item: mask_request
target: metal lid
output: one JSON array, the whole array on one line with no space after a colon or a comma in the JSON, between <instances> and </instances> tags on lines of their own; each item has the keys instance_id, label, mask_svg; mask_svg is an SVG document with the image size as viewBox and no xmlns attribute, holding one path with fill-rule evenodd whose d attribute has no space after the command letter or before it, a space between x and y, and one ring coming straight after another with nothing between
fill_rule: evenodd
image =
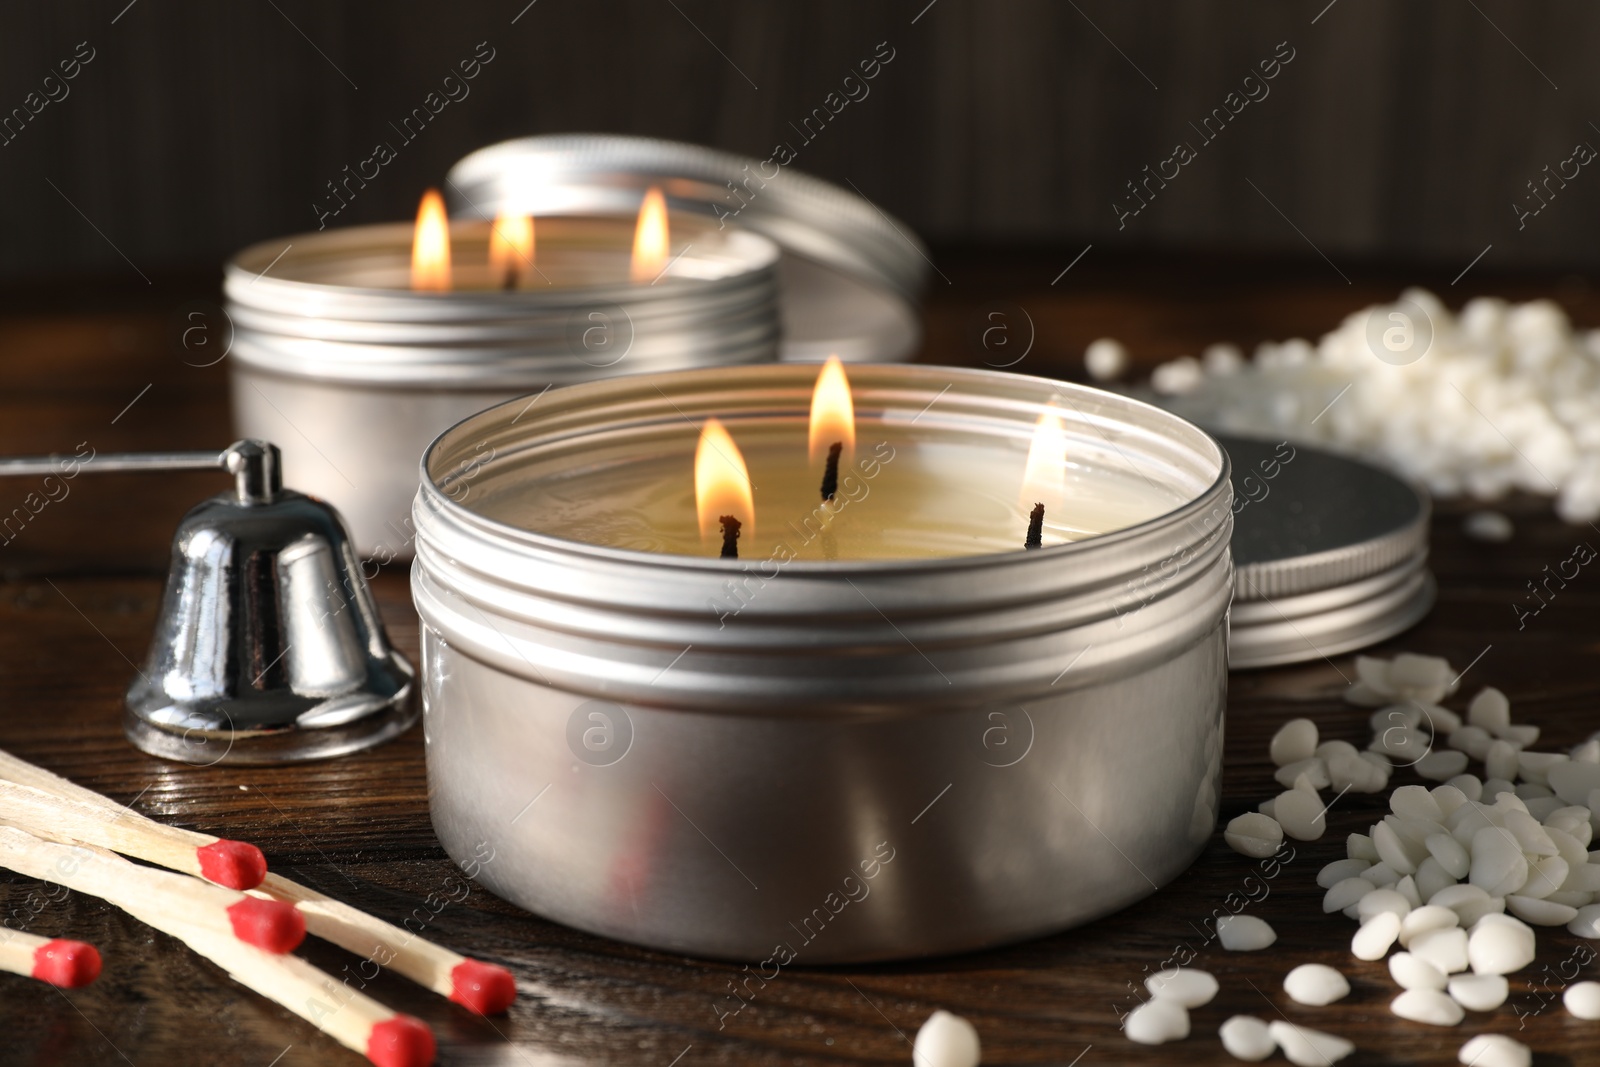
<instances>
[{"instance_id":1,"label":"metal lid","mask_svg":"<svg viewBox=\"0 0 1600 1067\"><path fill-rule=\"evenodd\" d=\"M861 196L777 163L668 140L607 134L565 134L521 138L480 149L457 162L445 181L454 214L490 218L504 207L541 215L634 212L646 187L659 183L674 210L697 213L768 236L784 250L779 272L784 330L783 359L816 360L835 352L845 360L886 361L909 357L921 337L917 307L931 264L927 251L910 229Z\"/></svg>"},{"instance_id":2,"label":"metal lid","mask_svg":"<svg viewBox=\"0 0 1600 1067\"><path fill-rule=\"evenodd\" d=\"M1435 585L1425 566L1431 509L1427 496L1412 485L1371 464L1299 444L1216 435L1232 459L1235 519L1232 547L1236 571L1230 642L1230 667L1245 668L1312 660L1368 646L1400 632L1422 619L1434 601Z\"/></svg>"}]
</instances>

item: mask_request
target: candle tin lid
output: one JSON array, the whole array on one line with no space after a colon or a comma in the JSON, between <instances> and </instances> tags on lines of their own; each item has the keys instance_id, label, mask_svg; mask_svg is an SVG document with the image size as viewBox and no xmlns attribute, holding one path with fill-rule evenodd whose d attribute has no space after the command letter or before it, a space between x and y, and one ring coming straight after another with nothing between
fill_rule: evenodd
<instances>
[{"instance_id":1,"label":"candle tin lid","mask_svg":"<svg viewBox=\"0 0 1600 1067\"><path fill-rule=\"evenodd\" d=\"M932 264L927 251L911 230L859 195L777 163L673 141L621 135L565 134L521 138L479 149L456 163L445 180L453 214L491 218L504 207L539 215L636 212L642 194L652 184L660 185L673 210L698 213L767 236L782 248L778 272L783 331L782 360L815 362L835 353L847 361L893 361L908 358L920 341L919 298Z\"/></svg>"},{"instance_id":2,"label":"candle tin lid","mask_svg":"<svg viewBox=\"0 0 1600 1067\"><path fill-rule=\"evenodd\" d=\"M1297 443L1264 441L1219 434L1215 436L1232 458L1235 524L1231 545L1236 569L1230 633L1230 667L1242 669L1309 661L1372 645L1408 628L1425 616L1435 600L1436 585L1426 566L1431 508L1427 496L1409 483L1371 464Z\"/></svg>"}]
</instances>

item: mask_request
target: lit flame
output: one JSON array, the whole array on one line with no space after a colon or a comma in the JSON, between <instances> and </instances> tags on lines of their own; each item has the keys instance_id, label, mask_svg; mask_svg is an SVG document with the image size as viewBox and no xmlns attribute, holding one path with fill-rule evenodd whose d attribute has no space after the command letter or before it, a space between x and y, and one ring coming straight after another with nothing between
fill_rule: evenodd
<instances>
[{"instance_id":1,"label":"lit flame","mask_svg":"<svg viewBox=\"0 0 1600 1067\"><path fill-rule=\"evenodd\" d=\"M747 539L754 531L754 511L752 491L747 467L741 452L722 424L714 417L705 422L698 442L695 460L695 489L699 526L702 539L708 542L721 542L720 516L731 515L742 523L741 536Z\"/></svg>"},{"instance_id":2,"label":"lit flame","mask_svg":"<svg viewBox=\"0 0 1600 1067\"><path fill-rule=\"evenodd\" d=\"M842 443L841 465L846 465L852 459L855 445L855 424L850 386L839 357L832 355L827 360L817 378L812 397L809 422L809 460L813 466L826 456L833 443Z\"/></svg>"},{"instance_id":3,"label":"lit flame","mask_svg":"<svg viewBox=\"0 0 1600 1067\"><path fill-rule=\"evenodd\" d=\"M519 278L530 272L533 266L535 243L534 224L532 216L502 212L492 224L488 252L492 275L504 289L516 288Z\"/></svg>"},{"instance_id":4,"label":"lit flame","mask_svg":"<svg viewBox=\"0 0 1600 1067\"><path fill-rule=\"evenodd\" d=\"M647 193L640 208L633 246L630 275L632 282L652 283L667 265L670 240L668 217L664 196L658 187L652 186Z\"/></svg>"},{"instance_id":5,"label":"lit flame","mask_svg":"<svg viewBox=\"0 0 1600 1067\"><path fill-rule=\"evenodd\" d=\"M451 287L451 261L449 223L442 198L437 190L429 189L425 193L420 204L414 235L411 276L411 289L423 291L449 291Z\"/></svg>"},{"instance_id":6,"label":"lit flame","mask_svg":"<svg viewBox=\"0 0 1600 1067\"><path fill-rule=\"evenodd\" d=\"M1039 418L1030 448L1018 500L1020 506L1027 512L1037 503L1045 504L1047 518L1060 522L1066 503L1066 434L1060 414L1053 408L1048 408Z\"/></svg>"}]
</instances>

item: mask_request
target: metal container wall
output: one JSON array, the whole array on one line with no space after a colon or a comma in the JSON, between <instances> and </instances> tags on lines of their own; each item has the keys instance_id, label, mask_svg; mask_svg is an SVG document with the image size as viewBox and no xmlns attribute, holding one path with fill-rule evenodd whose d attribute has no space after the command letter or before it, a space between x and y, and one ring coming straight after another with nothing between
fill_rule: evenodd
<instances>
[{"instance_id":1,"label":"metal container wall","mask_svg":"<svg viewBox=\"0 0 1600 1067\"><path fill-rule=\"evenodd\" d=\"M706 605L754 563L643 553L586 545L507 526L473 512L471 487L518 485L518 467L687 417L792 417L806 410L815 371L782 365L589 383L549 395L534 418L506 404L460 423L429 449L414 510L418 538L412 590L421 616L427 755L433 823L448 852L497 894L561 923L661 949L782 966L891 959L975 949L1059 930L1131 904L1186 868L1213 831L1219 796L1231 559L1231 495L1225 454L1202 432L1168 413L1098 390L991 372L864 364L850 373L859 425L916 415L921 430L1028 436L1048 403L1059 404L1072 454L1152 480L1188 502L1155 520L1073 544L982 556L896 561L792 562L757 585L736 619L722 620Z\"/></svg>"},{"instance_id":2,"label":"metal container wall","mask_svg":"<svg viewBox=\"0 0 1600 1067\"><path fill-rule=\"evenodd\" d=\"M776 247L756 234L721 232L694 219L674 219L675 238L690 245L654 285L624 283L633 219L580 217L539 221L540 255L565 255L568 274L588 284L545 286L535 278L515 292L464 289L446 294L407 290L412 228L408 223L350 228L257 245L241 253L226 269L227 310L235 326L230 380L236 431L281 443L287 484L337 504L361 554L384 561L411 556L410 511L418 460L432 438L459 420L496 403L553 386L636 373L773 361L777 355ZM465 225L453 231L458 280L484 285L487 228Z\"/></svg>"}]
</instances>

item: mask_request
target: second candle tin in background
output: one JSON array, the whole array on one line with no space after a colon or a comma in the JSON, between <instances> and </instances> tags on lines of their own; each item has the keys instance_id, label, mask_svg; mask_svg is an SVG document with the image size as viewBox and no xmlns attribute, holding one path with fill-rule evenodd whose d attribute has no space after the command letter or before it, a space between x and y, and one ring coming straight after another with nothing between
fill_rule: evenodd
<instances>
[{"instance_id":1,"label":"second candle tin in background","mask_svg":"<svg viewBox=\"0 0 1600 1067\"><path fill-rule=\"evenodd\" d=\"M285 480L338 506L359 552L384 562L411 556L410 504L417 487L417 462L431 439L453 423L503 400L554 386L642 372L773 361L779 346L775 245L755 233L716 227L690 215L673 217L673 261L652 285L626 281L638 197L612 215L538 219L535 271L516 292L496 292L488 283L486 223L452 225L456 292L413 292L408 287L413 228L410 223L352 227L265 242L244 250L227 266L225 288L235 332L230 373L236 433L276 441L282 450ZM564 276L562 284L543 284L546 275Z\"/></svg>"},{"instance_id":2,"label":"second candle tin in background","mask_svg":"<svg viewBox=\"0 0 1600 1067\"><path fill-rule=\"evenodd\" d=\"M455 216L487 219L506 208L539 215L630 212L650 185L660 186L674 211L703 214L719 230L740 229L769 237L783 250L777 269L785 361L819 361L834 353L845 361L884 362L909 359L921 339L919 300L932 264L926 249L910 228L858 194L778 163L669 140L608 134L562 134L520 138L480 149L459 161L450 171L444 190Z\"/></svg>"}]
</instances>

